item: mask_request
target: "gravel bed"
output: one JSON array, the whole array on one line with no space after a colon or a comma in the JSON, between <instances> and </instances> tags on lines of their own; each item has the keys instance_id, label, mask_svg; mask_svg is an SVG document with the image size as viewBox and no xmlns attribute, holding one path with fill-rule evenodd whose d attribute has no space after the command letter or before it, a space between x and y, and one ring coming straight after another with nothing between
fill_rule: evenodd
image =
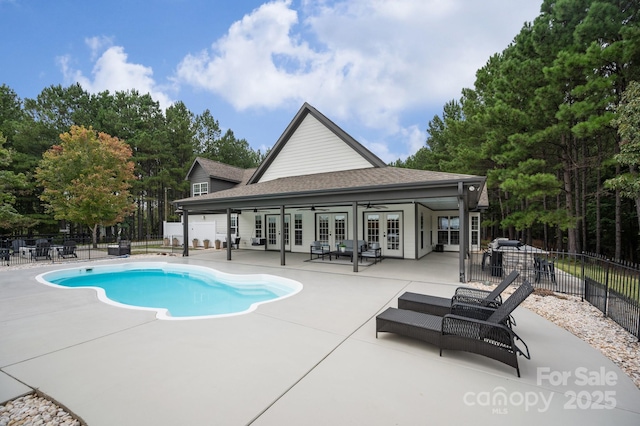
<instances>
[{"instance_id":1,"label":"gravel bed","mask_svg":"<svg viewBox=\"0 0 640 426\"><path fill-rule=\"evenodd\" d=\"M522 306L565 329L600 351L629 376L637 387L640 388L640 344L636 338L611 319L606 317L596 308L589 303L581 301L580 297L563 294L543 289L535 289L534 293L529 296L522 304ZM490 290L496 286L489 286L479 283L471 283L470 286ZM502 295L510 295L517 287L509 287Z\"/></svg>"},{"instance_id":2,"label":"gravel bed","mask_svg":"<svg viewBox=\"0 0 640 426\"><path fill-rule=\"evenodd\" d=\"M547 290L537 289L523 302L523 306L572 333L600 351L617 365L632 379L636 386L640 389L640 344L637 339L609 318L604 317L600 311L587 302L581 302L579 297L555 293ZM40 426L81 426L83 422L45 398L31 393L0 406L0 426ZM478 283L469 283L470 286L483 289L490 289L493 287ZM512 287L504 291L505 295L511 294L516 288ZM29 267L29 265L5 268L5 269Z\"/></svg>"}]
</instances>

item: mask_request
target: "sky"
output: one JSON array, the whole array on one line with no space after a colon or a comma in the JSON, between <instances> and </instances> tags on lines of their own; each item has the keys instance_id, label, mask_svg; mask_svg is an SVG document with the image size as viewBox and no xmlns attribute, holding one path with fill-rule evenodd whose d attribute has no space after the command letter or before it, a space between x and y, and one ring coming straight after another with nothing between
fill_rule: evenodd
<instances>
[{"instance_id":1,"label":"sky","mask_svg":"<svg viewBox=\"0 0 640 426\"><path fill-rule=\"evenodd\" d=\"M92 1L78 0L0 0L0 83L11 87L21 99L34 98L47 86L79 83L90 93L132 90L151 94L163 109L180 100L196 115L208 109L224 131L230 128L237 138L245 138L253 149L264 151L273 146L305 101L309 103L383 160L389 163L413 154L426 143L428 122L441 113L446 102L460 97L463 88L473 88L476 71L484 66L493 54L502 52L526 24L538 17L542 0L129 0Z\"/></svg>"}]
</instances>

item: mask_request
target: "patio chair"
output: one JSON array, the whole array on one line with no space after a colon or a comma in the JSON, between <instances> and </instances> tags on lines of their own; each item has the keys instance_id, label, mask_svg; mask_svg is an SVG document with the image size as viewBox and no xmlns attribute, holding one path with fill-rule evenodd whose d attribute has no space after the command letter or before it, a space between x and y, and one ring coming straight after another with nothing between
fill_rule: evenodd
<instances>
[{"instance_id":1,"label":"patio chair","mask_svg":"<svg viewBox=\"0 0 640 426\"><path fill-rule=\"evenodd\" d=\"M37 261L42 258L51 260L50 248L50 243L45 241L46 242L38 242L35 247L30 252L32 259Z\"/></svg>"},{"instance_id":2,"label":"patio chair","mask_svg":"<svg viewBox=\"0 0 640 426\"><path fill-rule=\"evenodd\" d=\"M25 241L21 239L16 239L18 240L13 240L12 243L11 248L12 246L12 255L16 255L20 253L20 248L26 246L26 242Z\"/></svg>"},{"instance_id":3,"label":"patio chair","mask_svg":"<svg viewBox=\"0 0 640 426\"><path fill-rule=\"evenodd\" d=\"M403 309L389 308L376 317L376 339L379 332L388 332L424 341L439 347L441 357L443 349L463 351L485 356L515 368L519 378L520 374L518 362L518 355L531 359L527 345L512 329L503 324L525 298L534 291L529 281L525 280L512 295L508 298L485 320L449 314L442 317ZM515 341L520 341L524 348L517 345Z\"/></svg>"},{"instance_id":4,"label":"patio chair","mask_svg":"<svg viewBox=\"0 0 640 426\"><path fill-rule=\"evenodd\" d=\"M494 290L490 291L466 287L458 287L453 297L449 298L406 292L398 298L398 308L402 309L415 311L439 316L443 316L452 312L452 307L456 304L461 304L474 305L487 308L496 309L502 302L501 293L519 277L519 272L514 270L498 284ZM491 314L490 310L485 310L486 314L484 318Z\"/></svg>"},{"instance_id":5,"label":"patio chair","mask_svg":"<svg viewBox=\"0 0 640 426\"><path fill-rule=\"evenodd\" d=\"M310 258L312 261L314 254L316 259L321 258L324 260L324 256L329 256L329 260L331 260L331 253L330 246L321 242L317 241L313 241L310 246Z\"/></svg>"},{"instance_id":6,"label":"patio chair","mask_svg":"<svg viewBox=\"0 0 640 426\"><path fill-rule=\"evenodd\" d=\"M543 276L547 276L553 284L557 285L555 273L555 266L553 261L544 258L536 257L534 259L535 280L536 284L540 282Z\"/></svg>"},{"instance_id":7,"label":"patio chair","mask_svg":"<svg viewBox=\"0 0 640 426\"><path fill-rule=\"evenodd\" d=\"M75 253L76 247L76 242L71 240L64 242L62 247L56 247L58 256L66 259L68 257L73 257L77 258L77 254Z\"/></svg>"},{"instance_id":8,"label":"patio chair","mask_svg":"<svg viewBox=\"0 0 640 426\"><path fill-rule=\"evenodd\" d=\"M366 258L370 259L373 258L374 260L374 264L376 264L378 260L382 260L381 252L381 248L379 242L373 242L368 246L367 250L361 252L360 254L360 258Z\"/></svg>"}]
</instances>

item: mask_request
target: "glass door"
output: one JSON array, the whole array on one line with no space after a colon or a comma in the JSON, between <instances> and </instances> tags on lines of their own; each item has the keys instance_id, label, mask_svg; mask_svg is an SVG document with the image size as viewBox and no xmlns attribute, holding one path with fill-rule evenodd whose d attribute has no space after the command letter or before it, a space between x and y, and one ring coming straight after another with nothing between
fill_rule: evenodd
<instances>
[{"instance_id":1,"label":"glass door","mask_svg":"<svg viewBox=\"0 0 640 426\"><path fill-rule=\"evenodd\" d=\"M318 213L316 217L317 241L330 246L331 250L335 250L337 244L347 239L348 232L347 223L348 214L342 213Z\"/></svg>"},{"instance_id":2,"label":"glass door","mask_svg":"<svg viewBox=\"0 0 640 426\"><path fill-rule=\"evenodd\" d=\"M403 257L402 213L392 212L386 212L382 213L365 213L365 233L368 245L374 242L380 243L382 254L384 256L399 257Z\"/></svg>"},{"instance_id":3,"label":"glass door","mask_svg":"<svg viewBox=\"0 0 640 426\"><path fill-rule=\"evenodd\" d=\"M267 215L267 250L280 250L281 246L281 231L280 215ZM284 232L285 246L285 250L290 251L290 215L285 215L285 227Z\"/></svg>"}]
</instances>

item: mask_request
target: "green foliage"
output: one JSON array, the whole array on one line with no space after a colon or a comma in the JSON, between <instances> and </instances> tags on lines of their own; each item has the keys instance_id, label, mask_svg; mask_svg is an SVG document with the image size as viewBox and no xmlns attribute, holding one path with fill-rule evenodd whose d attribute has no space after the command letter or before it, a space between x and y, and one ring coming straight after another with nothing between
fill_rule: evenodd
<instances>
[{"instance_id":1,"label":"green foliage","mask_svg":"<svg viewBox=\"0 0 640 426\"><path fill-rule=\"evenodd\" d=\"M5 147L6 139L0 131L0 228L9 229L19 227L29 227L34 225L35 221L31 220L18 212L15 208L16 196L17 192L27 187L25 175L20 173L16 174L8 169L12 161L13 152Z\"/></svg>"},{"instance_id":2,"label":"green foliage","mask_svg":"<svg viewBox=\"0 0 640 426\"><path fill-rule=\"evenodd\" d=\"M196 116L181 102L177 102L163 112L149 94L141 94L134 90L111 93L107 91L90 95L78 83L68 87L56 86L47 87L34 99L21 100L7 85L0 86L0 131L7 137L6 146L12 150L12 161L9 167L13 173L24 175L27 185L10 194L15 198L14 207L25 217L38 222L41 233L47 227L55 228L56 222L51 212L46 212L40 198L42 190L34 178L34 172L45 152L58 143L60 134L69 132L73 125L91 127L97 131L107 133L127 143L132 148L136 179L130 191L137 204L136 225L132 221L126 225L139 235L160 232L160 224L173 210L164 202L189 195L189 185L184 178L195 157L201 155L241 167L255 167L265 157L260 152L252 150L246 140L236 138L230 129L222 136L218 123L208 110L201 116Z\"/></svg>"},{"instance_id":3,"label":"green foliage","mask_svg":"<svg viewBox=\"0 0 640 426\"><path fill-rule=\"evenodd\" d=\"M606 182L607 187L619 190L623 196L633 199L638 199L640 196L640 177L638 174L638 167L640 167L640 84L637 82L631 82L625 91L622 96L622 101L617 109L617 117L612 123L617 127L619 135L621 139L620 152L614 156L615 160L628 168L628 172L622 174L614 178L610 179Z\"/></svg>"},{"instance_id":4,"label":"green foliage","mask_svg":"<svg viewBox=\"0 0 640 426\"><path fill-rule=\"evenodd\" d=\"M126 216L134 210L129 190L135 178L133 173L134 165L131 161L131 148L125 143L104 133L97 133L91 128L72 126L70 132L60 135L61 144L54 146L45 153L36 172L36 178L44 188L41 198L54 213L55 218L87 225L93 232L95 245L97 224L112 225L123 221Z\"/></svg>"},{"instance_id":5,"label":"green foliage","mask_svg":"<svg viewBox=\"0 0 640 426\"><path fill-rule=\"evenodd\" d=\"M428 123L428 136L424 147L399 165L412 168L486 175L490 204L482 224L491 226L489 237L503 236L507 232L511 238L544 238L558 236L556 247L565 246L569 251L584 250L619 253L623 244L640 246L636 232L624 233L619 230L633 228L634 214L624 214L621 205L608 198L614 196L601 188L608 177L608 187L622 191L624 195L637 198L640 193L637 174L640 148L621 132L623 107L615 108L629 83L640 78L640 3L612 0L544 0L538 17L531 23L526 23L508 47L489 58L485 66L477 71L474 87L463 89L461 100L446 103L441 114ZM629 171L615 176L621 164ZM606 241L607 248L598 245L600 241ZM609 235L617 235L612 245Z\"/></svg>"}]
</instances>

